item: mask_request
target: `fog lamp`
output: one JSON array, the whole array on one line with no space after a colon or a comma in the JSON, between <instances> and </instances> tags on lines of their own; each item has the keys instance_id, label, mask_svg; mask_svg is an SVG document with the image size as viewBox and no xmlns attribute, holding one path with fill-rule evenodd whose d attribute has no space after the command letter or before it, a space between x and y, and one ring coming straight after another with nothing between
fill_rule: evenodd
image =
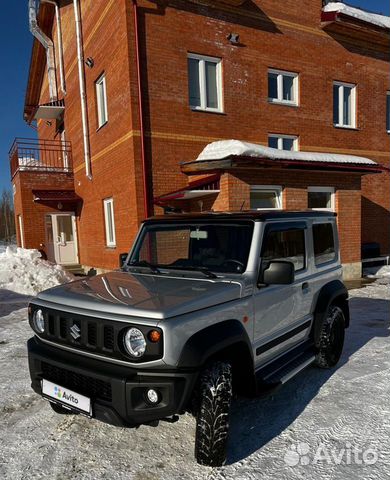
<instances>
[{"instance_id":1,"label":"fog lamp","mask_svg":"<svg viewBox=\"0 0 390 480\"><path fill-rule=\"evenodd\" d=\"M153 389L149 389L147 392L147 398L150 404L155 404L159 403L159 396L158 392Z\"/></svg>"}]
</instances>

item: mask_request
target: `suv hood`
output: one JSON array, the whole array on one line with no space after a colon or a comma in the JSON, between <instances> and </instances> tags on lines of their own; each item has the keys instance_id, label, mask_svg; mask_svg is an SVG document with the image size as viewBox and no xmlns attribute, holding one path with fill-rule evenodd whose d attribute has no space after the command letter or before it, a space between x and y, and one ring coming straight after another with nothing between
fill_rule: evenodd
<instances>
[{"instance_id":1,"label":"suv hood","mask_svg":"<svg viewBox=\"0 0 390 480\"><path fill-rule=\"evenodd\" d=\"M122 272L113 272L106 274L79 280L47 290L39 294L36 299L64 306L103 313L142 317L152 319L163 319L188 313L237 299L241 296L242 285L238 282L225 279L216 280L166 276L158 276L146 274L134 274Z\"/></svg>"}]
</instances>

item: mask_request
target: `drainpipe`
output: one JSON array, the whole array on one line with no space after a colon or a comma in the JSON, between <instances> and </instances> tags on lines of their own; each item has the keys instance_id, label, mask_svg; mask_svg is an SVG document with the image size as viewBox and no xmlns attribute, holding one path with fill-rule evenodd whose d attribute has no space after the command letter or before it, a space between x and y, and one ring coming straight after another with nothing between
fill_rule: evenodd
<instances>
[{"instance_id":1,"label":"drainpipe","mask_svg":"<svg viewBox=\"0 0 390 480\"><path fill-rule=\"evenodd\" d=\"M84 154L86 175L90 180L92 179L91 166L91 161L89 137L88 113L87 108L87 103L85 79L83 46L82 33L82 24L79 0L73 0L75 20L78 64L80 95L81 103L82 125L83 134Z\"/></svg>"},{"instance_id":2,"label":"drainpipe","mask_svg":"<svg viewBox=\"0 0 390 480\"><path fill-rule=\"evenodd\" d=\"M142 96L141 75L140 45L139 42L138 13L138 7L137 0L132 0L133 6L134 20L135 40L137 75L138 96L139 110L140 135L141 141L141 154L143 174L143 183L144 205L144 212L145 218L148 218L152 213L149 194L149 179L145 149L145 140L144 117Z\"/></svg>"},{"instance_id":3,"label":"drainpipe","mask_svg":"<svg viewBox=\"0 0 390 480\"><path fill-rule=\"evenodd\" d=\"M63 45L62 36L62 25L61 20L60 9L58 4L56 0L41 0L41 3L47 3L55 6L56 21L57 27L57 36L59 56L60 80L62 94L66 95L66 86L65 82L64 63Z\"/></svg>"},{"instance_id":4,"label":"drainpipe","mask_svg":"<svg viewBox=\"0 0 390 480\"><path fill-rule=\"evenodd\" d=\"M30 31L38 41L42 44L46 51L47 61L48 76L49 90L50 100L53 102L58 100L58 96L56 78L56 72L54 56L54 45L52 40L42 31L38 25L37 18L37 13L36 0L29 0L29 17Z\"/></svg>"}]
</instances>

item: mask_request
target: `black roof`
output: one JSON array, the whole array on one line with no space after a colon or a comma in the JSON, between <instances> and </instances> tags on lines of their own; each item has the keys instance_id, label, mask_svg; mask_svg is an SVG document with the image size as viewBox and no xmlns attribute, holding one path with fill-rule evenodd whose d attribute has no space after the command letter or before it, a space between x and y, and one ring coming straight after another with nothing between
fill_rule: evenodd
<instances>
[{"instance_id":1,"label":"black roof","mask_svg":"<svg viewBox=\"0 0 390 480\"><path fill-rule=\"evenodd\" d=\"M322 211L313 211L311 210L305 211L271 210L248 210L250 211L226 212L215 212L177 213L155 216L145 220L148 222L165 222L215 220L243 220L262 221L274 219L316 218L321 217L335 217L338 215L334 212Z\"/></svg>"}]
</instances>

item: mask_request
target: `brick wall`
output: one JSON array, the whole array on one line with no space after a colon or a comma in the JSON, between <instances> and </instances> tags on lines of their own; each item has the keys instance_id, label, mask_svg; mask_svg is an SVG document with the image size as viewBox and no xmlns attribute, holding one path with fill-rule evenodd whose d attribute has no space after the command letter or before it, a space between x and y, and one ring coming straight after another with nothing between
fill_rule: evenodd
<instances>
[{"instance_id":1,"label":"brick wall","mask_svg":"<svg viewBox=\"0 0 390 480\"><path fill-rule=\"evenodd\" d=\"M333 172L327 173L325 177L323 172L295 172L295 174L281 170L268 171L224 173L221 178L221 191L216 200L213 195L211 204L207 204L214 211L250 209L250 192L251 186L260 185L277 185L282 187L283 208L290 210L308 210L308 199L307 186L335 186L335 208L338 218L342 263L356 263L360 261L361 249L361 177L357 174L342 175ZM181 207L190 211L197 211L196 202Z\"/></svg>"},{"instance_id":2,"label":"brick wall","mask_svg":"<svg viewBox=\"0 0 390 480\"><path fill-rule=\"evenodd\" d=\"M45 215L51 213L59 213L59 209L39 204L34 202L33 190L58 189L73 189L73 175L64 173L49 173L27 172L22 172L17 173L13 180L13 184L15 187L14 201L16 220L20 214L23 222L25 248L38 249L46 252L45 241ZM18 246L22 244L20 237L19 226L16 222ZM65 206L63 211L66 211Z\"/></svg>"},{"instance_id":3,"label":"brick wall","mask_svg":"<svg viewBox=\"0 0 390 480\"><path fill-rule=\"evenodd\" d=\"M308 0L299 4L291 0L282 3L274 0L249 0L240 8L203 6L181 0L159 3L141 0L139 21L146 136L146 154L153 195L157 196L187 185L188 180L180 171L179 162L195 159L205 145L213 140L234 138L266 144L269 133L298 134L301 150L362 155L388 165L390 146L385 119L386 91L390 89L388 52L378 45L361 45L353 39L323 32L320 25L321 0ZM83 199L83 207L78 218L78 230L81 263L98 267L113 268L118 265L118 253L128 250L144 215L133 13L132 2L125 0L82 0L84 55L94 59L93 69L84 66L87 89L88 113L93 177L90 181L85 174L73 5L65 1L61 8L67 93L65 119L66 139L72 142L76 191ZM390 175L363 177L362 224L348 210L354 196L354 205L361 204L356 189L358 180L355 175L343 175L345 194L339 176L327 173L326 186L340 186L339 207L345 246L354 234L353 253L343 253L345 259L357 257L359 240L380 242L383 251L390 251L389 222ZM192 52L223 58L224 114L191 111L188 101L187 52ZM356 83L358 87L358 119L356 130L333 128L332 88L334 80ZM267 98L267 71L270 67L298 72L300 76L300 107L289 107L269 104ZM311 173L283 172L275 176L256 173L259 183L285 184L284 206L288 208L306 208L306 189ZM221 181L221 195L206 202L203 207L239 209L249 192L248 179L233 180L224 174ZM109 122L98 130L94 83L103 71L106 72ZM106 248L102 200L110 196L114 197L117 244L116 249ZM55 125L39 122L39 133L42 138L55 136ZM233 46L226 40L230 32L239 33L242 46ZM49 101L46 75L41 96L41 103ZM316 185L325 178L317 173ZM52 36L57 43L54 24Z\"/></svg>"}]
</instances>

